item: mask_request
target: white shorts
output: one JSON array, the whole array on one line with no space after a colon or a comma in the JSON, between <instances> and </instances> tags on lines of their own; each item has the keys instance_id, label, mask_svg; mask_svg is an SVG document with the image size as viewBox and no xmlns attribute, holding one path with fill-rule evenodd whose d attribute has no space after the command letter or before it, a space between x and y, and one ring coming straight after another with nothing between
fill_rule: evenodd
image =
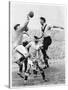
<instances>
[{"instance_id":1,"label":"white shorts","mask_svg":"<svg viewBox=\"0 0 68 90\"><path fill-rule=\"evenodd\" d=\"M26 48L22 45L19 45L14 49L20 53L18 54L24 55L26 58L28 56L28 52Z\"/></svg>"}]
</instances>

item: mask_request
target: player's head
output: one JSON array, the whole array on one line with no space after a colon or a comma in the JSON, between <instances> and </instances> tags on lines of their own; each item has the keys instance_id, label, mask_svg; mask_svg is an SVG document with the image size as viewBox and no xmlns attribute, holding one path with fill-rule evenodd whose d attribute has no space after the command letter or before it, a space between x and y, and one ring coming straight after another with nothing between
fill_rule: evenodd
<instances>
[{"instance_id":1,"label":"player's head","mask_svg":"<svg viewBox=\"0 0 68 90\"><path fill-rule=\"evenodd\" d=\"M42 24L46 23L46 19L44 17L40 17L40 23Z\"/></svg>"},{"instance_id":2,"label":"player's head","mask_svg":"<svg viewBox=\"0 0 68 90\"><path fill-rule=\"evenodd\" d=\"M28 44L28 41L26 41L22 43L24 47Z\"/></svg>"},{"instance_id":3,"label":"player's head","mask_svg":"<svg viewBox=\"0 0 68 90\"><path fill-rule=\"evenodd\" d=\"M21 24L16 24L14 27L14 29L15 31L19 29L20 25Z\"/></svg>"},{"instance_id":4,"label":"player's head","mask_svg":"<svg viewBox=\"0 0 68 90\"><path fill-rule=\"evenodd\" d=\"M37 42L38 44L39 40L37 36L34 36L34 40L36 44Z\"/></svg>"}]
</instances>

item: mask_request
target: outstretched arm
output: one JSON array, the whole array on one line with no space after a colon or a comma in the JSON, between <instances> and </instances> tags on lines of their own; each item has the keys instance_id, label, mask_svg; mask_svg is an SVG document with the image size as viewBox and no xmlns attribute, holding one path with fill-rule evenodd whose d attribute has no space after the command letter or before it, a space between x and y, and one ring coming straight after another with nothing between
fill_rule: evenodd
<instances>
[{"instance_id":1,"label":"outstretched arm","mask_svg":"<svg viewBox=\"0 0 68 90\"><path fill-rule=\"evenodd\" d=\"M65 29L63 27L59 26L50 26L49 25L48 30L50 30L54 28Z\"/></svg>"},{"instance_id":2,"label":"outstretched arm","mask_svg":"<svg viewBox=\"0 0 68 90\"><path fill-rule=\"evenodd\" d=\"M30 18L27 14L27 19L24 25L20 27L17 31L19 32L28 31L27 28L27 24L28 26Z\"/></svg>"},{"instance_id":3,"label":"outstretched arm","mask_svg":"<svg viewBox=\"0 0 68 90\"><path fill-rule=\"evenodd\" d=\"M53 28L57 28L64 29L63 27L59 26L53 26Z\"/></svg>"}]
</instances>

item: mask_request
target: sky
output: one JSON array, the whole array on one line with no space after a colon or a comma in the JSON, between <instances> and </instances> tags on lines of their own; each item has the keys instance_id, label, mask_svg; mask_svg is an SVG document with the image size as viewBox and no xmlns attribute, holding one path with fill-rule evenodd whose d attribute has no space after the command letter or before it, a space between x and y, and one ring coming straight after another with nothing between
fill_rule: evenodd
<instances>
[{"instance_id":1,"label":"sky","mask_svg":"<svg viewBox=\"0 0 68 90\"><path fill-rule=\"evenodd\" d=\"M23 26L26 20L26 17L29 12L32 11L34 12L34 16L30 21L29 26L28 24L29 29L32 34L36 34L40 36L41 36L41 28L39 18L40 17L42 16L46 18L47 22L47 24L54 25L63 26L64 28L65 15L65 11L64 13L65 9L64 6L56 5L51 5L43 4L39 4L33 3L35 4L31 3L24 3L20 1L19 3L18 1L16 2L14 1L10 3L10 26L11 30L13 33L13 37L14 39L16 35L15 34L14 28L13 30L14 25L18 24L22 24L20 25Z\"/></svg>"}]
</instances>

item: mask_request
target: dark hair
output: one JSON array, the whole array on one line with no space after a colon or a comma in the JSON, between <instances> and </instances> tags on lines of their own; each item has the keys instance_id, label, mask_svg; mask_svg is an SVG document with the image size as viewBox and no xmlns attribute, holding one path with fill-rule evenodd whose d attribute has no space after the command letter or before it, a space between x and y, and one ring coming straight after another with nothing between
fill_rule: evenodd
<instances>
[{"instance_id":1,"label":"dark hair","mask_svg":"<svg viewBox=\"0 0 68 90\"><path fill-rule=\"evenodd\" d=\"M38 39L38 37L36 36L33 37L36 39Z\"/></svg>"},{"instance_id":2,"label":"dark hair","mask_svg":"<svg viewBox=\"0 0 68 90\"><path fill-rule=\"evenodd\" d=\"M20 24L16 24L14 27L15 32L16 31L18 26L20 26Z\"/></svg>"},{"instance_id":3,"label":"dark hair","mask_svg":"<svg viewBox=\"0 0 68 90\"><path fill-rule=\"evenodd\" d=\"M23 43L24 48L28 43L28 41L26 41L24 42Z\"/></svg>"},{"instance_id":4,"label":"dark hair","mask_svg":"<svg viewBox=\"0 0 68 90\"><path fill-rule=\"evenodd\" d=\"M44 17L40 17L40 19L44 21L45 24L46 20Z\"/></svg>"}]
</instances>

